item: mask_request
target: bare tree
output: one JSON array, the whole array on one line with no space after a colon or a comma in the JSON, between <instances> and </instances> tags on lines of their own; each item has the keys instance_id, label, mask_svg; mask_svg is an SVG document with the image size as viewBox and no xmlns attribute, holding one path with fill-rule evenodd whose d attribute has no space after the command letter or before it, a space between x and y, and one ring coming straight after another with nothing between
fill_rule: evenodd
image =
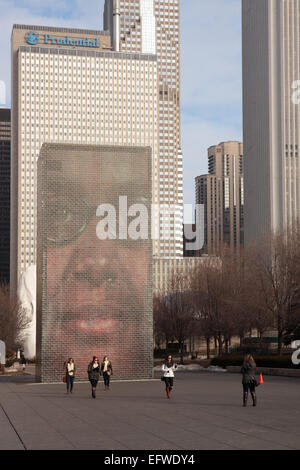
<instances>
[{"instance_id":1,"label":"bare tree","mask_svg":"<svg viewBox=\"0 0 300 470\"><path fill-rule=\"evenodd\" d=\"M168 285L168 293L156 295L153 302L154 308L154 314L155 336L157 338L163 336L167 345L171 341L178 341L179 347L182 364L183 363L185 343L190 336L193 330L192 326L194 321L193 308L191 304L191 300L188 281L189 277L178 273L174 273L171 278Z\"/></svg>"},{"instance_id":2,"label":"bare tree","mask_svg":"<svg viewBox=\"0 0 300 470\"><path fill-rule=\"evenodd\" d=\"M278 336L278 354L281 354L283 337L288 331L289 322L293 311L293 306L297 301L299 295L300 275L300 232L299 223L284 231L275 233L265 238L259 244L251 248L250 262L248 264L251 275L251 283L256 285L256 295L260 302L260 312L264 312L272 317L273 327L277 330Z\"/></svg>"},{"instance_id":3,"label":"bare tree","mask_svg":"<svg viewBox=\"0 0 300 470\"><path fill-rule=\"evenodd\" d=\"M233 253L223 248L218 258L212 258L198 265L188 276L173 275L169 287L169 295L160 298L157 317L157 321L166 338L174 338L179 342L182 356L185 342L189 335L195 332L206 340L208 359L210 356L210 343L213 338L219 355L229 352L229 344L233 336L239 336L241 342L247 333L251 334L252 329L256 329L261 340L265 331L271 328L276 328L278 332L278 353L281 354L283 337L298 334L300 327L300 224L295 224L292 229L268 236L250 249Z\"/></svg>"},{"instance_id":4,"label":"bare tree","mask_svg":"<svg viewBox=\"0 0 300 470\"><path fill-rule=\"evenodd\" d=\"M207 349L207 357L211 356L209 348L211 337L218 343L219 354L221 355L223 346L224 320L223 290L222 279L222 268L221 263L214 260L210 260L196 268L193 273L191 283L192 297L195 311L194 315L198 322L198 329L206 339Z\"/></svg>"},{"instance_id":5,"label":"bare tree","mask_svg":"<svg viewBox=\"0 0 300 470\"><path fill-rule=\"evenodd\" d=\"M168 312L168 319L173 338L178 341L180 350L181 363L183 363L184 355L184 348L186 340L189 338L193 330L194 320L194 311L191 300L190 283L189 275L183 275L178 273L174 273L169 283L169 294L167 298Z\"/></svg>"},{"instance_id":6,"label":"bare tree","mask_svg":"<svg viewBox=\"0 0 300 470\"><path fill-rule=\"evenodd\" d=\"M30 322L24 309L22 309L16 296L10 296L9 284L0 284L0 339L6 343L7 348L14 349L18 344L22 343L24 333Z\"/></svg>"},{"instance_id":7,"label":"bare tree","mask_svg":"<svg viewBox=\"0 0 300 470\"><path fill-rule=\"evenodd\" d=\"M153 300L153 305L154 327L154 336L156 344L160 346L162 342L168 344L172 338L172 332L170 327L169 318L169 309L167 300L167 296L162 294L155 294Z\"/></svg>"}]
</instances>

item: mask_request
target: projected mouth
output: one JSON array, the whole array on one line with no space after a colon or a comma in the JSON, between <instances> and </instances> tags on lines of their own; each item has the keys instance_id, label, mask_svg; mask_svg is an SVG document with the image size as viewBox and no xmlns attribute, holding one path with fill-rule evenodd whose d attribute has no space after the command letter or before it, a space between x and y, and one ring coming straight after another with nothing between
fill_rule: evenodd
<instances>
[{"instance_id":1,"label":"projected mouth","mask_svg":"<svg viewBox=\"0 0 300 470\"><path fill-rule=\"evenodd\" d=\"M110 332L113 330L115 330L119 322L116 320L100 320L95 319L91 320L78 320L76 323L76 329L84 333L95 334Z\"/></svg>"}]
</instances>

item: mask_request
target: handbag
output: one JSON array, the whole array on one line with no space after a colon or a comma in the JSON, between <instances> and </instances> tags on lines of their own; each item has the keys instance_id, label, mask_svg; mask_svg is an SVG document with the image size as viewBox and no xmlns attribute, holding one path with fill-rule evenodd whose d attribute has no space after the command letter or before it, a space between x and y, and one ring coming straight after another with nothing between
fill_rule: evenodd
<instances>
[{"instance_id":1,"label":"handbag","mask_svg":"<svg viewBox=\"0 0 300 470\"><path fill-rule=\"evenodd\" d=\"M64 374L63 379L63 383L66 383L66 376Z\"/></svg>"},{"instance_id":2,"label":"handbag","mask_svg":"<svg viewBox=\"0 0 300 470\"><path fill-rule=\"evenodd\" d=\"M254 378L251 382L251 384L252 384L256 387L257 387L261 384L255 379Z\"/></svg>"}]
</instances>

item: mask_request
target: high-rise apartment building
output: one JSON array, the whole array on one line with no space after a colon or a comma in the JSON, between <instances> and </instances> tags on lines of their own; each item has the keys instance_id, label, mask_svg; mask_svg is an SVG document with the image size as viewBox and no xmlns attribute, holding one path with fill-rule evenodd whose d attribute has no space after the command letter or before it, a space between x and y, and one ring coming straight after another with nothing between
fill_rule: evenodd
<instances>
[{"instance_id":1,"label":"high-rise apartment building","mask_svg":"<svg viewBox=\"0 0 300 470\"><path fill-rule=\"evenodd\" d=\"M300 215L300 185L299 162L300 140L300 107L293 95L299 89L300 55L300 0L243 0L242 7L243 31L243 97L245 176L245 243L251 243L265 233L291 225Z\"/></svg>"},{"instance_id":2,"label":"high-rise apartment building","mask_svg":"<svg viewBox=\"0 0 300 470\"><path fill-rule=\"evenodd\" d=\"M8 283L10 278L9 268L10 264L10 157L11 135L11 114L10 109L0 108L0 282L4 282Z\"/></svg>"},{"instance_id":3,"label":"high-rise apartment building","mask_svg":"<svg viewBox=\"0 0 300 470\"><path fill-rule=\"evenodd\" d=\"M196 177L195 181L196 199L196 204L202 204L204 207L204 245L203 252L209 254L218 254L222 248L223 245L227 245L231 250L238 249L244 242L244 187L243 164L243 144L235 141L221 143L208 149L208 158L209 174Z\"/></svg>"},{"instance_id":4,"label":"high-rise apartment building","mask_svg":"<svg viewBox=\"0 0 300 470\"><path fill-rule=\"evenodd\" d=\"M104 29L111 32L113 45L118 50L126 52L149 53L157 55L158 77L158 107L159 121L158 135L159 151L156 170L154 174L155 182L154 192L155 198L160 205L174 205L174 218L171 218L170 231L170 236L168 240L160 240L158 250L153 253L162 257L183 257L183 238L182 234L183 212L183 177L181 141L180 106L180 0L106 0L104 12ZM161 234L167 223L162 216L160 222Z\"/></svg>"},{"instance_id":5,"label":"high-rise apartment building","mask_svg":"<svg viewBox=\"0 0 300 470\"><path fill-rule=\"evenodd\" d=\"M154 163L158 159L158 105L157 58L152 54L118 52L112 51L110 35L106 32L52 27L14 25L12 35L12 194L11 280L12 287L16 288L20 274L29 266L36 263L36 182L37 178L36 167L42 143L101 145L116 145L151 146Z\"/></svg>"}]
</instances>

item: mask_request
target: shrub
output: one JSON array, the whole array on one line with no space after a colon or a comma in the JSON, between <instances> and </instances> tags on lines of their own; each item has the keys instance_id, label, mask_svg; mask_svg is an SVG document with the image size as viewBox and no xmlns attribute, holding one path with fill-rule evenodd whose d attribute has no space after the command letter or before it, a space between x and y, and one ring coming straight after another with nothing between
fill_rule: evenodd
<instances>
[{"instance_id":1,"label":"shrub","mask_svg":"<svg viewBox=\"0 0 300 470\"><path fill-rule=\"evenodd\" d=\"M300 365L297 366L293 364L290 355L284 356L256 356L254 357L257 367L283 368L287 368L300 369ZM228 366L241 366L245 357L241 355L226 355L228 356L223 356L219 358L213 358L210 365L214 365L225 368Z\"/></svg>"}]
</instances>

